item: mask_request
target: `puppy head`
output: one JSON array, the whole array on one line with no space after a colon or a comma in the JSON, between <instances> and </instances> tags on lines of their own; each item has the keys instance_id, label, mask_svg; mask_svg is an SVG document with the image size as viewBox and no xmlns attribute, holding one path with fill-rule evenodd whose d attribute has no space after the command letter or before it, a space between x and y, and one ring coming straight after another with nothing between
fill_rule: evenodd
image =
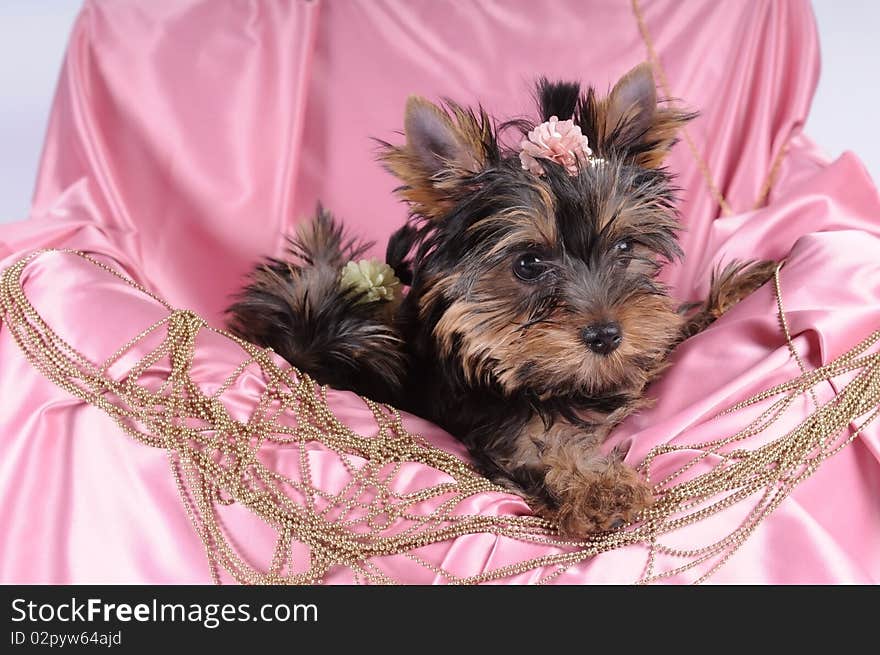
<instances>
[{"instance_id":1,"label":"puppy head","mask_svg":"<svg viewBox=\"0 0 880 655\"><path fill-rule=\"evenodd\" d=\"M673 189L662 161L675 141L677 131L692 115L658 104L650 67L642 64L621 79L607 97L599 98L591 87L583 94L577 84L540 82L537 91L541 121L572 118L587 137L596 160L579 162L574 172L549 160L541 160L542 175L523 170L517 149L499 145L499 133L515 128L525 131L534 126L518 122L496 128L482 109L468 110L448 101L442 108L417 97L409 100L405 121L406 145L385 147L381 159L404 184L397 192L411 205L413 221L389 243L389 253L409 251L412 282L408 303L417 307L423 338L432 340L438 353L461 371L468 381L495 384L507 393L524 392L536 398L592 396L639 390L665 355L679 328L679 319L664 287L655 280L663 263L679 256Z\"/></svg>"}]
</instances>

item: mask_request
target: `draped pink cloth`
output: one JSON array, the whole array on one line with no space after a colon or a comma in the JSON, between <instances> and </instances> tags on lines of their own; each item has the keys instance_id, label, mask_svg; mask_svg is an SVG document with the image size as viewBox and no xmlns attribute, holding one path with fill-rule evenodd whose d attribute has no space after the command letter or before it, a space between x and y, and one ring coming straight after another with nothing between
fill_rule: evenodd
<instances>
[{"instance_id":1,"label":"draped pink cloth","mask_svg":"<svg viewBox=\"0 0 880 655\"><path fill-rule=\"evenodd\" d=\"M808 1L641 0L508 0L502 3L419 0L340 1L90 0L75 24L53 107L30 219L0 227L0 269L37 247L71 247L94 253L165 299L221 326L223 309L256 258L282 251L282 237L321 202L382 251L386 237L404 220L405 208L391 196L397 182L374 162L373 138L397 140L407 94L479 103L501 118L530 113L529 83L537 75L581 80L605 88L654 49L668 81L667 93L702 113L668 160L681 185L684 261L665 274L682 301L701 297L713 266L732 258L787 258L781 284L794 345L809 368L829 362L880 326L880 196L863 167L851 153L830 163L801 131L819 74L819 50ZM164 452L129 439L104 413L56 387L31 366L0 322L0 581L7 583L210 583L202 545L185 514ZM880 426L873 423L784 501L710 581L772 583L880 583ZM714 418L721 410L800 373L780 330L772 285L767 285L676 351L666 376L649 391L658 404L623 423L611 441L634 440L628 459L636 463L659 443L694 444L734 433L755 416L753 408ZM72 255L56 253L39 257L24 271L24 292L52 327L94 361L106 357L166 311L154 301ZM435 544L420 556L465 577L561 549L482 533ZM643 573L647 550L633 545L573 565L553 580L564 583L634 582ZM241 357L237 347L219 338L202 343L195 371L205 385L227 377ZM743 516L724 513L668 538L680 548L731 532ZM330 406L353 430L370 433L373 415L354 394L330 391ZM488 492L469 498L464 510L492 515L528 514L526 504L512 496ZM415 584L440 581L433 572L401 556L379 564L394 579ZM406 416L407 427L442 448L461 454L458 442L423 420ZM337 485L347 472L315 446L325 484ZM245 548L272 552L271 536L240 524ZM230 402L243 408L259 394L253 379L240 378ZM656 480L683 464L691 456L686 450L656 461ZM406 474L413 488L438 484L441 474L424 467ZM789 430L813 408L806 398L773 431ZM538 568L504 579L516 583L535 582L554 570ZM325 578L330 583L353 583L351 572L340 567ZM826 402L836 389L827 383L816 394ZM670 583L690 581L692 573L669 576ZM661 554L657 566L672 568L675 562Z\"/></svg>"}]
</instances>

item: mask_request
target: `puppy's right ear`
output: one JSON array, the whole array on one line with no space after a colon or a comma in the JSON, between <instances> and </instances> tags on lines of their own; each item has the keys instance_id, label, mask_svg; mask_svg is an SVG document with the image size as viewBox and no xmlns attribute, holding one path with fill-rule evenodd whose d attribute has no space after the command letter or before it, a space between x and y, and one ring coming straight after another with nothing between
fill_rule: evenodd
<instances>
[{"instance_id":1,"label":"puppy's right ear","mask_svg":"<svg viewBox=\"0 0 880 655\"><path fill-rule=\"evenodd\" d=\"M447 103L448 110L433 104L421 97L411 96L407 103L404 123L406 143L403 147L385 144L379 157L390 171L405 184L397 190L399 194L412 205L413 212L438 221L450 208L466 180L480 171L497 148L488 116L481 110L476 114L451 102Z\"/></svg>"}]
</instances>

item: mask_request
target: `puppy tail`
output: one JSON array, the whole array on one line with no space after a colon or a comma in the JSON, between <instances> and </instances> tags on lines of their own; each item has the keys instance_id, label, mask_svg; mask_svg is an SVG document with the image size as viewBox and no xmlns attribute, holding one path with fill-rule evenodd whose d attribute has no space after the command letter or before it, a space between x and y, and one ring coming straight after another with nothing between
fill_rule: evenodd
<instances>
[{"instance_id":1,"label":"puppy tail","mask_svg":"<svg viewBox=\"0 0 880 655\"><path fill-rule=\"evenodd\" d=\"M340 284L341 271L346 262L359 258L370 245L346 238L342 227L330 214L320 208L312 221L301 226L296 236L290 239L285 259L269 259L251 271L248 284L227 310L227 325L231 332L252 343L272 349L296 367L320 382L341 389L351 390L381 402L394 402L402 385L405 365L402 341L390 323L390 313L386 302L363 302L363 293L342 288Z\"/></svg>"}]
</instances>

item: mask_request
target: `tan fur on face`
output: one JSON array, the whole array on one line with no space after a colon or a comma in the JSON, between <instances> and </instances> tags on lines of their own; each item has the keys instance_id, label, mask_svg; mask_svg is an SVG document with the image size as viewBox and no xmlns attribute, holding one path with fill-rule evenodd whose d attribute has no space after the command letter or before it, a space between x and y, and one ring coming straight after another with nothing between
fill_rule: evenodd
<instances>
[{"instance_id":1,"label":"tan fur on face","mask_svg":"<svg viewBox=\"0 0 880 655\"><path fill-rule=\"evenodd\" d=\"M504 233L503 237L498 239L487 252L485 256L490 257L508 250L512 247L519 246L524 249L533 246L553 250L556 245L557 235L557 229L555 221L552 217L552 208L536 215L531 208L521 207L515 207L506 212L480 221L470 228L471 231L478 229L484 230L496 228Z\"/></svg>"},{"instance_id":2,"label":"tan fur on face","mask_svg":"<svg viewBox=\"0 0 880 655\"><path fill-rule=\"evenodd\" d=\"M427 282L421 301L421 318L426 319L428 309L442 302L451 303L435 326L434 334L442 355L447 356L456 348L464 376L469 383L486 382L498 384L509 393L530 384L560 393L596 393L615 388L624 393L639 392L658 371L681 326L681 320L671 300L661 295L635 295L620 300L618 304L590 313L560 304L544 321L523 328L533 318L523 313L523 295L530 292L505 263L462 288L462 271L454 269L443 276ZM533 190L542 203L530 208L518 206L475 223L469 230L498 228L500 236L493 244L486 257L533 245L553 250L559 237L552 200L544 183L536 180ZM590 353L579 333L594 322L616 320L622 327L623 341L617 350L606 356ZM616 217L608 229L613 241L616 229L622 234L644 222L664 220L651 204L624 207L623 200L610 199L607 210ZM636 275L652 265L648 260L636 259L628 264Z\"/></svg>"},{"instance_id":3,"label":"tan fur on face","mask_svg":"<svg viewBox=\"0 0 880 655\"><path fill-rule=\"evenodd\" d=\"M557 308L546 320L522 329L529 317L516 314L514 307L523 290L508 269L504 267L475 283L468 297L454 300L436 325L434 333L442 354L447 357L456 345L467 382L495 381L509 393L529 383L564 392L597 393L613 388L628 392L639 392L658 370L671 344L675 341L681 326L681 319L670 300L664 296L645 295L628 298L618 306L609 308L600 316L577 314L564 307ZM615 320L621 325L623 340L618 350L606 356L591 353L580 338L580 330L597 320ZM429 302L455 285L458 276L451 276L438 282L424 297ZM523 370L528 370L527 379L523 379Z\"/></svg>"},{"instance_id":4,"label":"tan fur on face","mask_svg":"<svg viewBox=\"0 0 880 655\"><path fill-rule=\"evenodd\" d=\"M629 299L618 307L609 308L602 316L574 315L562 309L558 310L546 321L530 327L520 333L516 339L501 339L494 350L500 361L512 362L511 366L495 365L495 374L504 387L510 389L521 383L516 374L524 363L531 367L533 377L541 380L549 388L575 390L589 394L614 389L624 392L639 392L656 372L670 345L674 341L681 323L669 300L660 296L640 296ZM616 320L621 326L623 340L619 348L606 357L589 351L580 337L580 329L600 320Z\"/></svg>"},{"instance_id":5,"label":"tan fur on face","mask_svg":"<svg viewBox=\"0 0 880 655\"><path fill-rule=\"evenodd\" d=\"M630 176L624 169L624 162L619 160L602 164L600 168L594 172L595 180L592 184L595 203L590 220L594 223L596 232L604 234L606 239L611 242L623 237L636 235L645 230L667 230L676 231L679 227L676 215L654 194L637 195L632 193L628 181Z\"/></svg>"},{"instance_id":6,"label":"tan fur on face","mask_svg":"<svg viewBox=\"0 0 880 655\"><path fill-rule=\"evenodd\" d=\"M620 323L623 334L623 342L618 350L622 357L644 356L660 358L665 356L671 343L675 340L681 328L682 320L676 311L676 306L669 297L654 295L643 295L631 298L614 309L612 317Z\"/></svg>"},{"instance_id":7,"label":"tan fur on face","mask_svg":"<svg viewBox=\"0 0 880 655\"><path fill-rule=\"evenodd\" d=\"M508 359L508 354L515 351L514 345L519 339L518 329L519 325L509 313L509 306L505 299L477 294L474 300L457 300L452 303L435 327L434 333L442 354L448 357L458 337L459 343L459 356L465 378L469 383L488 382L496 379L504 385L503 376L508 367L515 366L515 360Z\"/></svg>"}]
</instances>

